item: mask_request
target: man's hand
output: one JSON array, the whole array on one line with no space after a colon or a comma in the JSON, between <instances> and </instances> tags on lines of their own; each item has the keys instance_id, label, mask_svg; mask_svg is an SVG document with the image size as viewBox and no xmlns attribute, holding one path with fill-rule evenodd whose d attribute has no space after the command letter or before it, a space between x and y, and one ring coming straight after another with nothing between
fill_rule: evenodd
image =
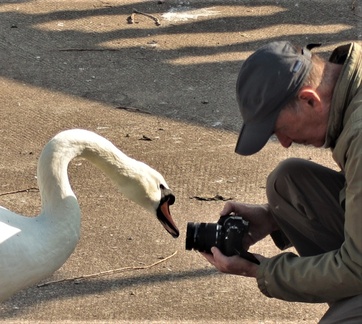
<instances>
[{"instance_id":1,"label":"man's hand","mask_svg":"<svg viewBox=\"0 0 362 324\"><path fill-rule=\"evenodd\" d=\"M221 253L219 249L213 246L211 249L212 254L201 253L205 258L221 272L226 273L243 276L256 278L256 274L259 266L258 265L240 257L241 256L234 256L228 257ZM255 257L260 261L266 258L262 257L264 256L254 254Z\"/></svg>"}]
</instances>

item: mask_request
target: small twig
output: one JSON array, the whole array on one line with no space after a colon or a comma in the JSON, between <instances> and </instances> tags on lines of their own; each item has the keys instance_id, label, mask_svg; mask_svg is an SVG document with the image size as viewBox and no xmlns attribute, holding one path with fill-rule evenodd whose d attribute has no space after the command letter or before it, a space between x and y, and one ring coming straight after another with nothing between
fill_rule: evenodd
<instances>
[{"instance_id":1,"label":"small twig","mask_svg":"<svg viewBox=\"0 0 362 324\"><path fill-rule=\"evenodd\" d=\"M351 9L353 12L356 8L356 0L353 0L351 5Z\"/></svg>"},{"instance_id":2,"label":"small twig","mask_svg":"<svg viewBox=\"0 0 362 324\"><path fill-rule=\"evenodd\" d=\"M135 9L133 9L133 12L139 14L143 15L150 18L156 22L154 23L158 26L162 25L161 24L158 18L150 14L139 11Z\"/></svg>"},{"instance_id":3,"label":"small twig","mask_svg":"<svg viewBox=\"0 0 362 324\"><path fill-rule=\"evenodd\" d=\"M218 194L213 197L209 197L195 196L190 197L190 199L195 199L201 201L224 201L233 200L233 198L226 198Z\"/></svg>"},{"instance_id":4,"label":"small twig","mask_svg":"<svg viewBox=\"0 0 362 324\"><path fill-rule=\"evenodd\" d=\"M42 287L57 283L73 281L76 283L78 283L83 280L98 277L109 275L111 275L122 272L132 270L141 270L148 269L157 265L171 258L177 254L177 250L173 254L149 265L141 266L131 266L115 269L100 272L86 275L84 275L77 277L66 278L58 280L50 281L43 283L37 285L37 287Z\"/></svg>"},{"instance_id":5,"label":"small twig","mask_svg":"<svg viewBox=\"0 0 362 324\"><path fill-rule=\"evenodd\" d=\"M35 187L31 187L31 188L24 189L12 191L1 193L0 192L0 196L10 195L13 194L25 192L29 192L34 191L32 192L39 191L39 189Z\"/></svg>"},{"instance_id":6,"label":"small twig","mask_svg":"<svg viewBox=\"0 0 362 324\"><path fill-rule=\"evenodd\" d=\"M150 114L150 112L142 110L138 108L130 107L122 106L118 106L113 108L123 110L134 112L137 112L146 114Z\"/></svg>"},{"instance_id":7,"label":"small twig","mask_svg":"<svg viewBox=\"0 0 362 324\"><path fill-rule=\"evenodd\" d=\"M153 140L149 137L145 135L142 135L141 139L140 137L139 140L147 141L151 141Z\"/></svg>"},{"instance_id":8,"label":"small twig","mask_svg":"<svg viewBox=\"0 0 362 324\"><path fill-rule=\"evenodd\" d=\"M158 18L150 14L139 11L135 9L133 9L133 11L131 15L127 18L127 22L130 24L136 23L135 22L135 14L138 14L143 15L149 18L150 18L155 21L156 26L160 26L161 24Z\"/></svg>"}]
</instances>

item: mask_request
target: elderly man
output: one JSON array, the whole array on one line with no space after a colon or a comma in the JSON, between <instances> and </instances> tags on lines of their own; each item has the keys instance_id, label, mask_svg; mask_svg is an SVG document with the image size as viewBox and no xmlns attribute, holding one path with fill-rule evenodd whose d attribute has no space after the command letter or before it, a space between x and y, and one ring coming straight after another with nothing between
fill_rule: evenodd
<instances>
[{"instance_id":1,"label":"elderly man","mask_svg":"<svg viewBox=\"0 0 362 324\"><path fill-rule=\"evenodd\" d=\"M243 245L247 249L269 234L281 251L293 245L300 256L290 253L282 253L271 258L256 255L261 264L250 262L238 256L226 257L214 246L211 254L203 254L209 262L222 272L256 278L259 289L267 296L289 301L308 302L327 302L330 306L320 323L362 323L362 46L353 43L336 48L327 62L311 52L316 43L300 49L287 42L272 42L259 49L246 60L241 68L237 83L237 99L244 122L236 146L236 152L242 155L251 155L262 149L273 133L282 145L287 148L294 143L330 148L341 173L307 160L292 158L281 162L268 178L266 187L268 202L263 205L254 205L232 202L226 204L220 215L235 213L250 221L250 233L244 239Z\"/></svg>"}]
</instances>

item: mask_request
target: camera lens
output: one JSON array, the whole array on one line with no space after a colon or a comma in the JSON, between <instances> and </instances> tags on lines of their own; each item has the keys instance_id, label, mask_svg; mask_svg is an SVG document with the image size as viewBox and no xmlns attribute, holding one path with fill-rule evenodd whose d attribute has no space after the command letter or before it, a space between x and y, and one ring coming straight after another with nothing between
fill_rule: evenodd
<instances>
[{"instance_id":1,"label":"camera lens","mask_svg":"<svg viewBox=\"0 0 362 324\"><path fill-rule=\"evenodd\" d=\"M214 246L218 246L218 234L221 228L220 224L208 223L187 223L186 244L186 250L191 250L193 249L201 252L205 252L210 253L210 249Z\"/></svg>"}]
</instances>

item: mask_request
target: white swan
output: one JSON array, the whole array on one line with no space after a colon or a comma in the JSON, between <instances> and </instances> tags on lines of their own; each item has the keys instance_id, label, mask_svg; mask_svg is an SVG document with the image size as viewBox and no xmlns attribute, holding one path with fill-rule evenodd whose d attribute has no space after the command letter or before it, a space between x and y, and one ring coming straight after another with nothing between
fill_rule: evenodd
<instances>
[{"instance_id":1,"label":"white swan","mask_svg":"<svg viewBox=\"0 0 362 324\"><path fill-rule=\"evenodd\" d=\"M67 172L69 161L78 156L85 158L104 171L107 176L114 181L124 195L155 215L170 234L174 237L178 237L179 232L173 221L169 211L169 205L173 204L175 199L164 179L159 173L144 163L135 160L125 155L106 139L90 131L75 129L61 132L46 144L39 159L37 172L39 188L42 202L41 213L35 217L25 217L0 207L0 301L7 299L18 291L32 285L49 276L63 265L75 248L80 236L80 209L76 198L70 186Z\"/></svg>"}]
</instances>

